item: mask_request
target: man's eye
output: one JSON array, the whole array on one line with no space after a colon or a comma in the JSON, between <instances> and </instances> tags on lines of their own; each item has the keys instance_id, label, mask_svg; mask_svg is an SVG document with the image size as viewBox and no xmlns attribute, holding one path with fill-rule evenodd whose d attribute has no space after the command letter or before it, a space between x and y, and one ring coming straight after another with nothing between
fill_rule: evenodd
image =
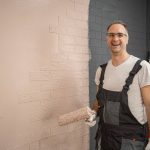
<instances>
[{"instance_id":1,"label":"man's eye","mask_svg":"<svg viewBox=\"0 0 150 150\"><path fill-rule=\"evenodd\" d=\"M128 36L126 34L122 33L107 33L107 36L111 38L114 38L116 35L118 38L122 38L124 36Z\"/></svg>"},{"instance_id":2,"label":"man's eye","mask_svg":"<svg viewBox=\"0 0 150 150\"><path fill-rule=\"evenodd\" d=\"M110 37L114 37L116 35L113 33L108 33L107 35Z\"/></svg>"},{"instance_id":3,"label":"man's eye","mask_svg":"<svg viewBox=\"0 0 150 150\"><path fill-rule=\"evenodd\" d=\"M124 36L124 34L122 33L118 33L118 37L120 37L120 38Z\"/></svg>"},{"instance_id":4,"label":"man's eye","mask_svg":"<svg viewBox=\"0 0 150 150\"><path fill-rule=\"evenodd\" d=\"M109 35L112 37L114 37L116 35L112 33L112 34Z\"/></svg>"}]
</instances>

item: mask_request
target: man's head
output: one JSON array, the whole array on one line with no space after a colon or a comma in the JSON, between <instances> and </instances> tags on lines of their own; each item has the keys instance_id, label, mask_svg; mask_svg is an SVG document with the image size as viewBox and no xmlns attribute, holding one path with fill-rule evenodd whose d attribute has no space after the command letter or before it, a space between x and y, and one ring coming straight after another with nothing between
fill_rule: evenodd
<instances>
[{"instance_id":1,"label":"man's head","mask_svg":"<svg viewBox=\"0 0 150 150\"><path fill-rule=\"evenodd\" d=\"M111 23L107 28L107 42L108 46L110 49L113 55L114 54L118 54L126 51L126 47L128 43L129 36L128 35L127 25L121 21L115 21Z\"/></svg>"}]
</instances>

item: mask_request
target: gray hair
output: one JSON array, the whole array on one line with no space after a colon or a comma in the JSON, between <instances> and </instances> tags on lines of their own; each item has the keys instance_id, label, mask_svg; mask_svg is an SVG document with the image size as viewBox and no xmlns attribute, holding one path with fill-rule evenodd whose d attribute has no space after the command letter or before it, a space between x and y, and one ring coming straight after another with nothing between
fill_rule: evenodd
<instances>
[{"instance_id":1,"label":"gray hair","mask_svg":"<svg viewBox=\"0 0 150 150\"><path fill-rule=\"evenodd\" d=\"M114 21L108 25L107 30L108 31L112 25L116 24L120 24L120 25L124 26L124 27L128 34L128 28L126 24L122 21L121 20L117 20L115 21Z\"/></svg>"}]
</instances>

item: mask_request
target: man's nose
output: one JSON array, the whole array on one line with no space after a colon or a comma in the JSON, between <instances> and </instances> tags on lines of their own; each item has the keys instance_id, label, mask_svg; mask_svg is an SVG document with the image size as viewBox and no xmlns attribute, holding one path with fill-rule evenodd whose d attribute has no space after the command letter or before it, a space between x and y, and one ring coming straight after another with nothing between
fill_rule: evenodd
<instances>
[{"instance_id":1,"label":"man's nose","mask_svg":"<svg viewBox=\"0 0 150 150\"><path fill-rule=\"evenodd\" d=\"M115 33L112 37L113 40L119 40L120 39L118 35L116 34Z\"/></svg>"}]
</instances>

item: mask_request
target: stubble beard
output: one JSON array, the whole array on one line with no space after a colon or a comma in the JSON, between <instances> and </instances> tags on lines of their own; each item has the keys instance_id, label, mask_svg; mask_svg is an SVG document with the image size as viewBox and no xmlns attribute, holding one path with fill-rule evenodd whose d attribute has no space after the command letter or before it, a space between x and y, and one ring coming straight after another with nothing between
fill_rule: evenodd
<instances>
[{"instance_id":1,"label":"stubble beard","mask_svg":"<svg viewBox=\"0 0 150 150\"><path fill-rule=\"evenodd\" d=\"M115 55L116 55L122 52L123 50L122 51L121 47L118 47L114 48L116 47L111 47L111 53Z\"/></svg>"}]
</instances>

